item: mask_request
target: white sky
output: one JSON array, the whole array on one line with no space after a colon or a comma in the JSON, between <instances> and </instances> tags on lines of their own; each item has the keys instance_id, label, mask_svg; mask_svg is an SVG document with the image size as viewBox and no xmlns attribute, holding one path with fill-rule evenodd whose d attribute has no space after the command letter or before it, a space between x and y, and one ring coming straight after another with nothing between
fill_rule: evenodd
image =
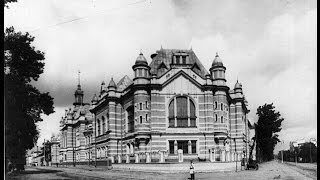
<instances>
[{"instance_id":1,"label":"white sky","mask_svg":"<svg viewBox=\"0 0 320 180\"><path fill-rule=\"evenodd\" d=\"M59 132L59 121L66 108L71 107L74 100L74 93L77 83L77 70L81 70L81 84L85 94L85 101L90 102L93 94L99 92L101 80L109 83L111 76L118 82L125 74L132 78L133 73L131 68L141 49L150 64L150 55L161 48L187 49L192 48L205 67L209 69L217 51L227 69L226 74L228 87L233 88L237 78L243 84L243 88L251 110L248 117L253 121L257 121L256 110L260 105L273 102L284 119L279 138L284 141L284 145L277 145L275 151L289 147L289 141L303 138L308 139L317 135L317 116L316 55L316 25L317 15L316 0L277 0L219 1L212 0L208 1L134 0L68 0L68 4L62 0L18 0L18 3L9 4L9 9L5 9L4 23L5 27L14 26L17 31L28 32L35 37L34 46L45 53L45 69L39 80L35 85L43 92L48 91L54 97L55 113L49 116L43 116L44 121L38 124L40 131L39 146L46 139Z\"/></svg>"}]
</instances>

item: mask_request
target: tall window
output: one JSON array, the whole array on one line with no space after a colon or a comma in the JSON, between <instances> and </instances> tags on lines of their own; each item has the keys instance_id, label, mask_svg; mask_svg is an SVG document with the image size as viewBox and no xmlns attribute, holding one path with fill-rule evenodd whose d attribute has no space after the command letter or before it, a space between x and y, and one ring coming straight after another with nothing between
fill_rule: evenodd
<instances>
[{"instance_id":1,"label":"tall window","mask_svg":"<svg viewBox=\"0 0 320 180\"><path fill-rule=\"evenodd\" d=\"M142 124L142 116L140 116L140 124Z\"/></svg>"},{"instance_id":2,"label":"tall window","mask_svg":"<svg viewBox=\"0 0 320 180\"><path fill-rule=\"evenodd\" d=\"M99 136L101 131L100 126L100 120L97 121L97 125L98 127L97 128L98 132L98 136Z\"/></svg>"},{"instance_id":3,"label":"tall window","mask_svg":"<svg viewBox=\"0 0 320 180\"><path fill-rule=\"evenodd\" d=\"M169 152L170 154L174 154L174 141L169 141Z\"/></svg>"},{"instance_id":4,"label":"tall window","mask_svg":"<svg viewBox=\"0 0 320 180\"><path fill-rule=\"evenodd\" d=\"M148 114L146 114L145 116L145 120L147 123L148 119Z\"/></svg>"},{"instance_id":5,"label":"tall window","mask_svg":"<svg viewBox=\"0 0 320 180\"><path fill-rule=\"evenodd\" d=\"M218 115L216 113L215 115L215 121L217 122L218 119Z\"/></svg>"},{"instance_id":6,"label":"tall window","mask_svg":"<svg viewBox=\"0 0 320 180\"><path fill-rule=\"evenodd\" d=\"M142 110L142 103L139 103L139 109Z\"/></svg>"},{"instance_id":7,"label":"tall window","mask_svg":"<svg viewBox=\"0 0 320 180\"><path fill-rule=\"evenodd\" d=\"M133 132L134 130L134 111L133 106L130 106L127 110L128 114L127 112L128 116L127 118L128 120L128 132Z\"/></svg>"},{"instance_id":8,"label":"tall window","mask_svg":"<svg viewBox=\"0 0 320 180\"><path fill-rule=\"evenodd\" d=\"M190 127L192 127L196 126L196 122L195 107L194 103L189 98L189 104L188 102L188 98L184 96L179 96L172 100L169 104L169 127L175 127L175 121L176 123L176 127L188 127L190 122Z\"/></svg>"},{"instance_id":9,"label":"tall window","mask_svg":"<svg viewBox=\"0 0 320 180\"><path fill-rule=\"evenodd\" d=\"M223 116L221 116L221 123L223 123Z\"/></svg>"},{"instance_id":10,"label":"tall window","mask_svg":"<svg viewBox=\"0 0 320 180\"><path fill-rule=\"evenodd\" d=\"M223 111L223 103L221 103L221 111Z\"/></svg>"},{"instance_id":11,"label":"tall window","mask_svg":"<svg viewBox=\"0 0 320 180\"><path fill-rule=\"evenodd\" d=\"M182 56L182 64L186 64L186 56Z\"/></svg>"},{"instance_id":12,"label":"tall window","mask_svg":"<svg viewBox=\"0 0 320 180\"><path fill-rule=\"evenodd\" d=\"M178 145L178 149L182 149L184 154L187 154L188 152L188 141L177 141Z\"/></svg>"},{"instance_id":13,"label":"tall window","mask_svg":"<svg viewBox=\"0 0 320 180\"><path fill-rule=\"evenodd\" d=\"M218 105L216 101L215 103L215 109L219 108L218 107Z\"/></svg>"},{"instance_id":14,"label":"tall window","mask_svg":"<svg viewBox=\"0 0 320 180\"><path fill-rule=\"evenodd\" d=\"M106 131L105 123L105 119L103 115L102 118L102 133L103 135Z\"/></svg>"},{"instance_id":15,"label":"tall window","mask_svg":"<svg viewBox=\"0 0 320 180\"><path fill-rule=\"evenodd\" d=\"M145 101L145 109L148 109L148 101Z\"/></svg>"},{"instance_id":16,"label":"tall window","mask_svg":"<svg viewBox=\"0 0 320 180\"><path fill-rule=\"evenodd\" d=\"M191 143L192 154L196 153L196 140L192 140Z\"/></svg>"},{"instance_id":17,"label":"tall window","mask_svg":"<svg viewBox=\"0 0 320 180\"><path fill-rule=\"evenodd\" d=\"M106 122L107 120L106 125L106 131L108 131L110 127L109 124L109 111L106 116L107 116Z\"/></svg>"},{"instance_id":18,"label":"tall window","mask_svg":"<svg viewBox=\"0 0 320 180\"><path fill-rule=\"evenodd\" d=\"M169 127L174 127L175 126L175 122L174 124L175 120L175 116L174 105L174 100L172 100L169 105Z\"/></svg>"}]
</instances>

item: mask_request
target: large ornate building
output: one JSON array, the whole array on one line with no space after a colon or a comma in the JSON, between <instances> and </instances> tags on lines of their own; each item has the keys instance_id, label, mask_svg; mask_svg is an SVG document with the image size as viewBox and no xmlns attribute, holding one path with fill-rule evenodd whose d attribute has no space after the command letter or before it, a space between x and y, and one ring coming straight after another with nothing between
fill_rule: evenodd
<instances>
[{"instance_id":1,"label":"large ornate building","mask_svg":"<svg viewBox=\"0 0 320 180\"><path fill-rule=\"evenodd\" d=\"M112 78L107 87L102 81L100 95L93 97L90 111L93 115L92 127L94 139L90 142L94 150L92 157L96 157L96 161L103 161L108 158L117 163L125 163L178 161L179 153L183 154L184 159L194 159L216 161L230 161L248 156L249 127L247 103L242 90L242 85L237 81L232 89L227 86L225 75L226 69L217 53L208 72L192 50L162 49L151 55L151 63L149 64L141 52L132 67L134 74L132 80L126 75L116 84ZM70 136L66 130L75 125L74 123L69 125L65 125L62 130ZM62 151L70 154L67 147ZM80 131L85 127L80 125ZM77 110L78 114L83 111Z\"/></svg>"},{"instance_id":2,"label":"large ornate building","mask_svg":"<svg viewBox=\"0 0 320 180\"><path fill-rule=\"evenodd\" d=\"M60 154L59 164L71 165L82 164L87 164L87 161L91 160L93 156L93 148L91 145L92 139L94 139L92 132L92 120L93 118L92 113L89 112L90 104L88 103L84 103L83 100L84 93L81 88L80 83L80 79L76 90L74 94L75 98L75 102L73 104L73 108L66 109L64 115L60 121L60 146L59 150Z\"/></svg>"}]
</instances>

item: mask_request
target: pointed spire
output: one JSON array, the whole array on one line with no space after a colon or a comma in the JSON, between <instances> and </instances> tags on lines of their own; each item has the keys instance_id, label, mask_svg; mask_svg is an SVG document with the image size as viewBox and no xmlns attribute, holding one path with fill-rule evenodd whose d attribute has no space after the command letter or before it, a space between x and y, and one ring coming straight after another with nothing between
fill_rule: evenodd
<instances>
[{"instance_id":1,"label":"pointed spire","mask_svg":"<svg viewBox=\"0 0 320 180\"><path fill-rule=\"evenodd\" d=\"M140 53L136 60L135 64L148 64L146 59L143 54L141 50Z\"/></svg>"},{"instance_id":2,"label":"pointed spire","mask_svg":"<svg viewBox=\"0 0 320 180\"><path fill-rule=\"evenodd\" d=\"M80 87L80 73L81 73L79 69L78 71L78 84Z\"/></svg>"},{"instance_id":3,"label":"pointed spire","mask_svg":"<svg viewBox=\"0 0 320 180\"><path fill-rule=\"evenodd\" d=\"M213 61L212 66L212 67L215 66L223 66L222 60L220 58L218 54L218 52L216 52L216 55Z\"/></svg>"},{"instance_id":4,"label":"pointed spire","mask_svg":"<svg viewBox=\"0 0 320 180\"><path fill-rule=\"evenodd\" d=\"M109 82L108 88L111 87L116 87L116 85L113 79L113 77L111 77L110 84Z\"/></svg>"},{"instance_id":5,"label":"pointed spire","mask_svg":"<svg viewBox=\"0 0 320 180\"><path fill-rule=\"evenodd\" d=\"M234 89L241 89L242 87L243 86L239 83L238 78L237 76L237 81L234 87Z\"/></svg>"}]
</instances>

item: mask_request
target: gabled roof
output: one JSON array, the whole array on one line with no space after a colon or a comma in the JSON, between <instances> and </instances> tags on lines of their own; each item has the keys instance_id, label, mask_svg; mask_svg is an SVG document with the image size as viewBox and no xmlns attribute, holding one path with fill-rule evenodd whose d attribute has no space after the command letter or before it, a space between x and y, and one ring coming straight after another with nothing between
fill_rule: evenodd
<instances>
[{"instance_id":1,"label":"gabled roof","mask_svg":"<svg viewBox=\"0 0 320 180\"><path fill-rule=\"evenodd\" d=\"M161 49L157 51L152 60L152 61L149 66L150 66L150 73L152 74L156 74L158 78L159 77L161 76L169 70L171 69L169 69L166 71L158 71L158 68L163 62L166 67L170 67L171 62L172 64L173 55L176 53L184 53L188 55L189 57L190 64L197 64L200 70L195 72L204 79L206 74L209 74L197 57L193 51L193 50L172 49Z\"/></svg>"},{"instance_id":2,"label":"gabled roof","mask_svg":"<svg viewBox=\"0 0 320 180\"><path fill-rule=\"evenodd\" d=\"M127 87L133 83L133 82L126 74L117 84L117 90L122 91L127 88Z\"/></svg>"}]
</instances>

